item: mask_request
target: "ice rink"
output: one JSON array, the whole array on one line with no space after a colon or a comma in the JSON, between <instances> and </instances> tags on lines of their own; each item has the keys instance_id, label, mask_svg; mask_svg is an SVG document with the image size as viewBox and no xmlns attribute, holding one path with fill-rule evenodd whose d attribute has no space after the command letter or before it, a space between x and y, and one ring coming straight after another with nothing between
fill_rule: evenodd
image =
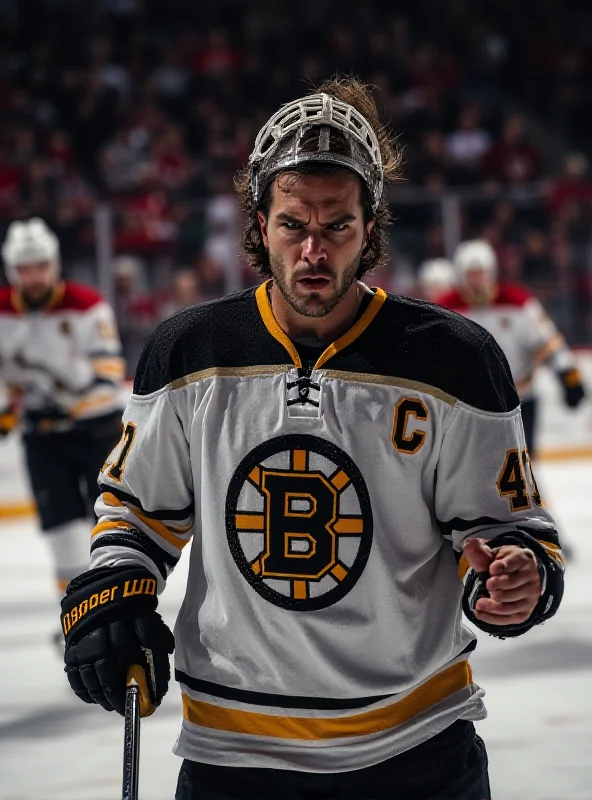
<instances>
[{"instance_id":1,"label":"ice rink","mask_svg":"<svg viewBox=\"0 0 592 800\"><path fill-rule=\"evenodd\" d=\"M472 660L476 681L486 689L489 718L477 726L488 747L494 800L592 800L592 514L589 498L592 493L592 460L542 461L536 470L541 490L577 557L568 567L566 596L557 617L518 640L499 641L484 635ZM0 522L0 800L115 800L121 796L122 719L80 703L69 690L58 654L49 641L58 624L58 614L46 551L33 521ZM161 708L142 725L140 800L172 800L180 761L171 752L181 716L179 695L174 683ZM170 580L160 605L166 620L172 625L183 593L185 574L183 562Z\"/></svg>"}]
</instances>

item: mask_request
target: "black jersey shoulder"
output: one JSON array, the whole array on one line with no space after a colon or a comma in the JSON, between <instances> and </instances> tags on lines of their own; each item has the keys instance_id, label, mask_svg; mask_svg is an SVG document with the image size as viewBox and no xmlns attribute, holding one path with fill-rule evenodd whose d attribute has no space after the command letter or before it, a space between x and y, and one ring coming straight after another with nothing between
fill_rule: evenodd
<instances>
[{"instance_id":1,"label":"black jersey shoulder","mask_svg":"<svg viewBox=\"0 0 592 800\"><path fill-rule=\"evenodd\" d=\"M173 381L196 372L212 368L283 364L289 362L289 356L283 346L268 334L257 307L254 289L249 289L226 297L184 309L161 323L152 334L139 361L134 382L134 393L141 395L149 394L162 388Z\"/></svg>"},{"instance_id":2,"label":"black jersey shoulder","mask_svg":"<svg viewBox=\"0 0 592 800\"><path fill-rule=\"evenodd\" d=\"M454 312L421 300L388 294L384 304L374 320L360 337L328 362L328 368L402 378L431 385L476 408L494 412L508 411L518 407L519 401L507 362L496 341L481 326Z\"/></svg>"}]
</instances>

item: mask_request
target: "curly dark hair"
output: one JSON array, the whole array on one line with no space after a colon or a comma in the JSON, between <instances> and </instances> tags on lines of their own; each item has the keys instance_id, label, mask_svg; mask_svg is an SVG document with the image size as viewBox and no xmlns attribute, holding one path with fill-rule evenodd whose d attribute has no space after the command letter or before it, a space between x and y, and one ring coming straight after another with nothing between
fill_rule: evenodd
<instances>
[{"instance_id":1,"label":"curly dark hair","mask_svg":"<svg viewBox=\"0 0 592 800\"><path fill-rule=\"evenodd\" d=\"M364 116L374 130L379 143L384 173L383 194L377 209L373 212L368 186L360 179L365 224L374 219L375 223L361 257L357 278L361 277L369 271L383 266L386 262L387 250L386 230L390 222L390 214L386 198L387 187L401 178L402 151L389 130L381 124L378 111L369 87L355 77L336 77L325 81L309 94L325 93L351 105ZM263 278L272 277L268 253L264 246L257 214L258 210L267 217L271 203L272 180L262 193L258 205L254 204L250 184L250 172L247 164L235 177L235 188L239 196L240 208L247 217L241 240L242 247L248 263ZM305 164L285 171L297 177L302 174L312 175L329 174L348 168L323 162ZM300 145L305 150L308 142L312 150L317 150L319 125L308 130ZM345 146L344 136L337 130L331 130L330 150L338 153L341 145Z\"/></svg>"}]
</instances>

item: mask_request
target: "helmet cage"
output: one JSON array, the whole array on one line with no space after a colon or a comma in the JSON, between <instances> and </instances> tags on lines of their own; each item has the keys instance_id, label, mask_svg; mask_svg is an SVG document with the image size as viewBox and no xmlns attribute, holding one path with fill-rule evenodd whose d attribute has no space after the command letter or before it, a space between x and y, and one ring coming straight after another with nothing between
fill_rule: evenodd
<instances>
[{"instance_id":1,"label":"helmet cage","mask_svg":"<svg viewBox=\"0 0 592 800\"><path fill-rule=\"evenodd\" d=\"M285 105L263 126L256 139L254 149L249 159L250 173L250 185L255 208L272 178L279 172L310 163L327 163L346 168L356 173L364 182L370 193L372 211L376 211L382 197L384 175L378 139L369 122L352 106L327 94L323 93L308 96ZM318 151L302 150L302 141L306 132L313 127L319 127ZM330 128L340 131L345 139L347 153L331 152Z\"/></svg>"}]
</instances>

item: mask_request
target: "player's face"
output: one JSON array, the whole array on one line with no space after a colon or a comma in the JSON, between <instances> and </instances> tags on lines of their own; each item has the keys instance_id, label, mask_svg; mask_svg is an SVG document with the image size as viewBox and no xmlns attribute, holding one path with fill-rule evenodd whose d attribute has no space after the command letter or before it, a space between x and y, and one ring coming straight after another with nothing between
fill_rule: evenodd
<instances>
[{"instance_id":1,"label":"player's face","mask_svg":"<svg viewBox=\"0 0 592 800\"><path fill-rule=\"evenodd\" d=\"M264 244L269 254L270 267L275 282L289 306L299 314L309 317L324 317L332 311L355 283L361 255L374 222L365 224L359 181L355 174L341 170L331 175L281 175L273 181L271 205L267 219L262 213L258 213Z\"/></svg>"},{"instance_id":2,"label":"player's face","mask_svg":"<svg viewBox=\"0 0 592 800\"><path fill-rule=\"evenodd\" d=\"M465 282L466 292L471 302L482 305L486 304L490 301L495 282L493 277L490 271L477 266L469 268L465 273Z\"/></svg>"},{"instance_id":3,"label":"player's face","mask_svg":"<svg viewBox=\"0 0 592 800\"><path fill-rule=\"evenodd\" d=\"M51 290L55 279L52 264L47 261L20 264L17 266L18 280L19 287L25 296L29 299L34 302L42 300Z\"/></svg>"}]
</instances>

